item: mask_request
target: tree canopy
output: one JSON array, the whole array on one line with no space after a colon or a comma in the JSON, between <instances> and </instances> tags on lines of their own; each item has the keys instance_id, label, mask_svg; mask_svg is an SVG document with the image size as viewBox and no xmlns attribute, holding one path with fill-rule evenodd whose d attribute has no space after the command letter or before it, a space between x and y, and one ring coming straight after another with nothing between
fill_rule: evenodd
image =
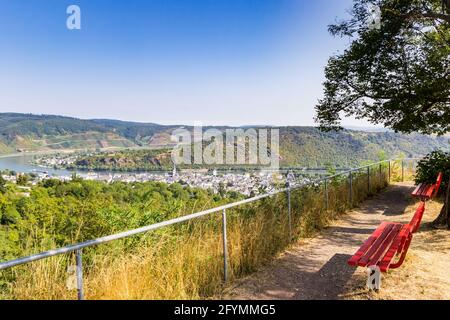
<instances>
[{"instance_id":1,"label":"tree canopy","mask_svg":"<svg viewBox=\"0 0 450 320\"><path fill-rule=\"evenodd\" d=\"M342 116L352 116L359 119L364 118L375 124L382 124L397 131L408 133L413 132L444 134L450 132L450 0L355 0L350 19L329 26L329 30L332 35L352 38L352 43L344 52L331 57L325 71L324 96L316 107L316 120L322 129L327 130L341 129L340 122ZM373 7L379 8L380 20L378 25L369 24Z\"/></svg>"}]
</instances>

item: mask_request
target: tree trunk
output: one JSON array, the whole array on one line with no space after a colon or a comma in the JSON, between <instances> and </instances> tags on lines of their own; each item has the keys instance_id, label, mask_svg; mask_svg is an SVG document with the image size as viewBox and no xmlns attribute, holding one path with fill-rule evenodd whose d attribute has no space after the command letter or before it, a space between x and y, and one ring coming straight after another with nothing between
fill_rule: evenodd
<instances>
[{"instance_id":1,"label":"tree trunk","mask_svg":"<svg viewBox=\"0 0 450 320\"><path fill-rule=\"evenodd\" d=\"M433 223L433 225L438 226L446 225L449 230L450 228L450 213L449 215L450 209L449 211L450 205L450 179L447 186L447 187L444 205L440 213L440 214Z\"/></svg>"}]
</instances>

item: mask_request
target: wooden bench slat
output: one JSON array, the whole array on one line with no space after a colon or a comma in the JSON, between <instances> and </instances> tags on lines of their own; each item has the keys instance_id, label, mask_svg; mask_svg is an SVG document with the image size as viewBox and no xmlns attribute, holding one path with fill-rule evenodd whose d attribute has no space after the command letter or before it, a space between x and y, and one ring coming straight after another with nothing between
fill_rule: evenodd
<instances>
[{"instance_id":1,"label":"wooden bench slat","mask_svg":"<svg viewBox=\"0 0 450 320\"><path fill-rule=\"evenodd\" d=\"M434 185L425 184L421 184L413 191L412 195L415 197L422 197L431 198L434 192Z\"/></svg>"},{"instance_id":2,"label":"wooden bench slat","mask_svg":"<svg viewBox=\"0 0 450 320\"><path fill-rule=\"evenodd\" d=\"M412 195L415 196L419 196L417 195L421 194L421 192L424 186L423 184L419 184L413 192Z\"/></svg>"},{"instance_id":3,"label":"wooden bench slat","mask_svg":"<svg viewBox=\"0 0 450 320\"><path fill-rule=\"evenodd\" d=\"M386 225L381 234L371 246L369 250L362 256L358 263L358 266L362 266L363 267L367 266L368 263L371 258L376 252L380 246L385 240L388 236L392 230L394 226L394 224L390 223Z\"/></svg>"},{"instance_id":4,"label":"wooden bench slat","mask_svg":"<svg viewBox=\"0 0 450 320\"><path fill-rule=\"evenodd\" d=\"M433 198L438 192L442 182L443 177L443 173L441 172L440 172L437 178L436 183L432 184L428 184L422 183L418 185L412 193L413 198L414 197L418 197L422 198L429 199Z\"/></svg>"},{"instance_id":5,"label":"wooden bench slat","mask_svg":"<svg viewBox=\"0 0 450 320\"><path fill-rule=\"evenodd\" d=\"M412 240L412 233L408 233L406 240L402 247L402 252L401 250L400 256L397 262L393 263L391 263L389 267L390 269L394 269L398 268L402 265L404 261L409 248L410 244Z\"/></svg>"},{"instance_id":6,"label":"wooden bench slat","mask_svg":"<svg viewBox=\"0 0 450 320\"><path fill-rule=\"evenodd\" d=\"M417 232L418 228L419 229L425 210L425 202L422 201L418 208L417 208L415 213L412 219L409 224L410 230L413 233Z\"/></svg>"},{"instance_id":7,"label":"wooden bench slat","mask_svg":"<svg viewBox=\"0 0 450 320\"><path fill-rule=\"evenodd\" d=\"M376 241L383 231L388 224L387 222L384 222L380 224L380 225L364 243L352 257L348 260L348 264L352 266L357 266L360 259L370 248L375 241Z\"/></svg>"},{"instance_id":8,"label":"wooden bench slat","mask_svg":"<svg viewBox=\"0 0 450 320\"><path fill-rule=\"evenodd\" d=\"M417 196L415 195L419 194L420 189L422 188L422 184L419 184L414 190L412 193L413 196Z\"/></svg>"},{"instance_id":9,"label":"wooden bench slat","mask_svg":"<svg viewBox=\"0 0 450 320\"><path fill-rule=\"evenodd\" d=\"M428 185L428 189L425 192L425 197L430 198L433 196L435 188L435 185L430 185L429 187Z\"/></svg>"},{"instance_id":10,"label":"wooden bench slat","mask_svg":"<svg viewBox=\"0 0 450 320\"><path fill-rule=\"evenodd\" d=\"M430 186L431 185L425 184L421 184L420 187L418 194L419 196L423 195Z\"/></svg>"},{"instance_id":11,"label":"wooden bench slat","mask_svg":"<svg viewBox=\"0 0 450 320\"><path fill-rule=\"evenodd\" d=\"M402 226L401 224L398 224L394 225L390 233L389 234L383 242L378 248L373 256L372 256L367 264L368 266L377 265L384 256L391 246L392 246L393 242L398 235L400 230L401 230Z\"/></svg>"},{"instance_id":12,"label":"wooden bench slat","mask_svg":"<svg viewBox=\"0 0 450 320\"><path fill-rule=\"evenodd\" d=\"M392 244L387 252L382 259L379 265L381 272L387 272L391 263L392 259L398 254L399 254L403 251L404 247L404 245L410 232L408 225L404 225L393 241Z\"/></svg>"},{"instance_id":13,"label":"wooden bench slat","mask_svg":"<svg viewBox=\"0 0 450 320\"><path fill-rule=\"evenodd\" d=\"M433 195L436 195L438 193L443 180L443 177L444 173L442 172L440 172L438 176L437 181L435 185L435 194Z\"/></svg>"}]
</instances>

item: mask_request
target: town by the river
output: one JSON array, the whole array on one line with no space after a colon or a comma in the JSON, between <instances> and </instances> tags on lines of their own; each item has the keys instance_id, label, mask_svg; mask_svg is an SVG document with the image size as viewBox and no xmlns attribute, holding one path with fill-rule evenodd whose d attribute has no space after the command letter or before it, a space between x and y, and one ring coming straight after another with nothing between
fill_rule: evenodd
<instances>
[{"instance_id":1,"label":"town by the river","mask_svg":"<svg viewBox=\"0 0 450 320\"><path fill-rule=\"evenodd\" d=\"M60 168L48 167L34 164L35 155L12 155L0 157L0 168L3 178L11 182L16 182L17 176L22 174L26 174L32 177L32 183L37 183L43 180L52 178L65 181L72 179L74 173L79 177L89 180L103 181L108 183L117 182L123 182L127 183L136 182L156 181L170 184L176 182L195 187L207 189L211 189L217 192L221 189L238 192L247 196L255 195L274 191L277 186L284 185L288 179L291 184L298 184L308 182L313 179L328 174L323 170L292 170L288 171L284 170L275 171L259 170L244 171L204 170L177 170L175 167L172 171L146 172L117 172L97 171L93 170L87 171L71 171Z\"/></svg>"}]
</instances>

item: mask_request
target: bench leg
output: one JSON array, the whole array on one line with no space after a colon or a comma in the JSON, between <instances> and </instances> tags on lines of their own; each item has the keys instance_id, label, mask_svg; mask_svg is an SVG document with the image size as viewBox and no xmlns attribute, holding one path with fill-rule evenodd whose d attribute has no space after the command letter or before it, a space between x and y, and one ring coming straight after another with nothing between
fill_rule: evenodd
<instances>
[{"instance_id":1,"label":"bench leg","mask_svg":"<svg viewBox=\"0 0 450 320\"><path fill-rule=\"evenodd\" d=\"M403 247L402 248L401 256L400 257L396 263L390 265L390 269L394 269L398 268L402 265L404 261L410 245L412 238L412 234L409 234L409 235Z\"/></svg>"},{"instance_id":2,"label":"bench leg","mask_svg":"<svg viewBox=\"0 0 450 320\"><path fill-rule=\"evenodd\" d=\"M367 284L367 288L370 290L380 290L381 286L381 272L379 267L377 266L371 266L367 268L368 275Z\"/></svg>"}]
</instances>

